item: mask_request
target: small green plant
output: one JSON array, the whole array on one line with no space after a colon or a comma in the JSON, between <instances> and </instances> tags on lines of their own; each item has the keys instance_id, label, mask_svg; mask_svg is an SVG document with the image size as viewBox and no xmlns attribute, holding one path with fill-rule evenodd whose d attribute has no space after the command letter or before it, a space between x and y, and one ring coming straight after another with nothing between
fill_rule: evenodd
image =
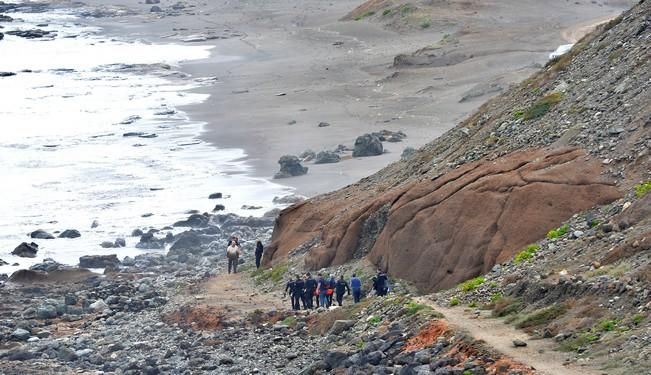
<instances>
[{"instance_id":1,"label":"small green plant","mask_svg":"<svg viewBox=\"0 0 651 375\"><path fill-rule=\"evenodd\" d=\"M549 109L561 101L563 96L562 93L554 92L543 97L537 101L530 107L524 112L524 119L527 120L535 119L540 117L547 113Z\"/></svg>"},{"instance_id":2,"label":"small green plant","mask_svg":"<svg viewBox=\"0 0 651 375\"><path fill-rule=\"evenodd\" d=\"M618 321L613 319L606 319L597 323L597 324L593 329L593 331L598 332L609 332L614 331L617 327L618 325Z\"/></svg>"},{"instance_id":3,"label":"small green plant","mask_svg":"<svg viewBox=\"0 0 651 375\"><path fill-rule=\"evenodd\" d=\"M297 322L297 318L293 316L287 316L282 322L282 324L292 328L296 326Z\"/></svg>"},{"instance_id":4,"label":"small green plant","mask_svg":"<svg viewBox=\"0 0 651 375\"><path fill-rule=\"evenodd\" d=\"M427 18L428 19L425 19L421 22L420 27L424 29L429 28L431 25L431 19Z\"/></svg>"},{"instance_id":5,"label":"small green plant","mask_svg":"<svg viewBox=\"0 0 651 375\"><path fill-rule=\"evenodd\" d=\"M465 370L462 375L473 375L472 371L468 370Z\"/></svg>"},{"instance_id":6,"label":"small green plant","mask_svg":"<svg viewBox=\"0 0 651 375\"><path fill-rule=\"evenodd\" d=\"M529 327L540 326L548 323L562 315L566 312L567 308L564 304L556 304L548 307L537 310L531 313L519 318L515 319L516 328L525 328Z\"/></svg>"},{"instance_id":7,"label":"small green plant","mask_svg":"<svg viewBox=\"0 0 651 375\"><path fill-rule=\"evenodd\" d=\"M460 301L458 297L452 297L449 302L450 306L456 306L460 304Z\"/></svg>"},{"instance_id":8,"label":"small green plant","mask_svg":"<svg viewBox=\"0 0 651 375\"><path fill-rule=\"evenodd\" d=\"M382 318L379 316L374 316L376 315L372 316L366 321L371 325L376 326L382 321Z\"/></svg>"},{"instance_id":9,"label":"small green plant","mask_svg":"<svg viewBox=\"0 0 651 375\"><path fill-rule=\"evenodd\" d=\"M563 236L569 232L569 226L566 224L558 228L550 230L547 234L547 238L550 239L555 239L559 238Z\"/></svg>"},{"instance_id":10,"label":"small green plant","mask_svg":"<svg viewBox=\"0 0 651 375\"><path fill-rule=\"evenodd\" d=\"M637 326L638 325L644 320L644 315L640 314L637 314L632 317L632 323Z\"/></svg>"},{"instance_id":11,"label":"small green plant","mask_svg":"<svg viewBox=\"0 0 651 375\"><path fill-rule=\"evenodd\" d=\"M524 116L525 112L521 110L520 110L513 112L513 118L516 120L522 119Z\"/></svg>"},{"instance_id":12,"label":"small green plant","mask_svg":"<svg viewBox=\"0 0 651 375\"><path fill-rule=\"evenodd\" d=\"M540 248L540 246L536 244L530 244L523 250L516 255L514 259L514 263L517 264L521 263L532 258L535 254Z\"/></svg>"},{"instance_id":13,"label":"small green plant","mask_svg":"<svg viewBox=\"0 0 651 375\"><path fill-rule=\"evenodd\" d=\"M598 336L592 333L582 333L575 338L564 342L560 346L560 351L566 352L570 352L577 351L579 348L584 347L598 340L599 338Z\"/></svg>"},{"instance_id":14,"label":"small green plant","mask_svg":"<svg viewBox=\"0 0 651 375\"><path fill-rule=\"evenodd\" d=\"M406 4L400 7L400 12L403 16L408 14L416 9L413 5L409 4Z\"/></svg>"},{"instance_id":15,"label":"small green plant","mask_svg":"<svg viewBox=\"0 0 651 375\"><path fill-rule=\"evenodd\" d=\"M491 295L490 300L492 302L496 302L501 299L503 298L503 297L502 293L498 292L496 292Z\"/></svg>"},{"instance_id":16,"label":"small green plant","mask_svg":"<svg viewBox=\"0 0 651 375\"><path fill-rule=\"evenodd\" d=\"M259 285L267 281L272 281L273 283L277 283L281 281L288 270L288 264L279 264L274 267L269 269L264 269L260 268L250 274L254 277L255 283Z\"/></svg>"},{"instance_id":17,"label":"small green plant","mask_svg":"<svg viewBox=\"0 0 651 375\"><path fill-rule=\"evenodd\" d=\"M374 15L376 13L373 11L368 11L364 13L353 18L356 21L362 20L363 19Z\"/></svg>"},{"instance_id":18,"label":"small green plant","mask_svg":"<svg viewBox=\"0 0 651 375\"><path fill-rule=\"evenodd\" d=\"M459 285L459 289L464 292L469 292L473 290L474 290L485 282L485 278L482 276L478 276L478 277L468 280L464 282Z\"/></svg>"},{"instance_id":19,"label":"small green plant","mask_svg":"<svg viewBox=\"0 0 651 375\"><path fill-rule=\"evenodd\" d=\"M475 301L473 301L467 306L471 308L476 308L477 306L477 302Z\"/></svg>"},{"instance_id":20,"label":"small green plant","mask_svg":"<svg viewBox=\"0 0 651 375\"><path fill-rule=\"evenodd\" d=\"M644 183L636 185L635 188L635 194L637 198L640 198L647 194L651 189L651 181L649 181Z\"/></svg>"},{"instance_id":21,"label":"small green plant","mask_svg":"<svg viewBox=\"0 0 651 375\"><path fill-rule=\"evenodd\" d=\"M424 304L420 304L414 301L410 301L406 306L408 316L409 315L414 315L418 313L419 311L429 309L431 308L429 306Z\"/></svg>"},{"instance_id":22,"label":"small green plant","mask_svg":"<svg viewBox=\"0 0 651 375\"><path fill-rule=\"evenodd\" d=\"M387 16L391 14L392 12L392 10L390 9L386 9L382 12L382 16Z\"/></svg>"}]
</instances>

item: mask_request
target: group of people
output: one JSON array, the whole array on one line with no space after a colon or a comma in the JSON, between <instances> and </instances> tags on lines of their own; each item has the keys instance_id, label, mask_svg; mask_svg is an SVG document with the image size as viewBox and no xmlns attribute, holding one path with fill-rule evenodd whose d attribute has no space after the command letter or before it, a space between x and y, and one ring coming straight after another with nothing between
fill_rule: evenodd
<instances>
[{"instance_id":1,"label":"group of people","mask_svg":"<svg viewBox=\"0 0 651 375\"><path fill-rule=\"evenodd\" d=\"M228 261L228 273L237 273L237 268L241 254L241 248L239 238L236 236L231 236L228 242L226 253ZM259 239L256 243L255 256L256 268L260 268L261 260L264 249L262 242Z\"/></svg>"},{"instance_id":2,"label":"group of people","mask_svg":"<svg viewBox=\"0 0 651 375\"><path fill-rule=\"evenodd\" d=\"M350 284L345 280L342 274L337 281L333 274L326 278L321 274L317 274L317 279L313 278L309 272L302 277L296 275L294 279L290 279L287 283L285 289L285 295L289 294L291 298L291 302L293 310L301 310L301 305L304 310L320 307L328 308L333 305L333 296L339 307L343 305L344 294L353 295L355 304L361 300L361 280L353 274Z\"/></svg>"}]
</instances>

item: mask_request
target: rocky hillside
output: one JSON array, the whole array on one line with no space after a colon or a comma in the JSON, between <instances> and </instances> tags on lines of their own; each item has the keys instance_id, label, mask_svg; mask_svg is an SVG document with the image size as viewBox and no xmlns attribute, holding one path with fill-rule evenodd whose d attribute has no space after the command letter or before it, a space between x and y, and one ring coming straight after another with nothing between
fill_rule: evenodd
<instances>
[{"instance_id":1,"label":"rocky hillside","mask_svg":"<svg viewBox=\"0 0 651 375\"><path fill-rule=\"evenodd\" d=\"M305 265L314 269L365 257L395 276L414 281L423 291L443 289L491 270L495 264L511 259L529 244L534 243L577 213L615 201L623 196L631 197L634 187L650 179L651 109L651 2L645 0L618 18L585 37L567 54L547 64L545 68L516 87L484 104L474 115L409 157L393 164L375 174L341 190L314 198L285 210L278 219L265 261L269 264L295 253L305 253Z\"/></svg>"}]
</instances>

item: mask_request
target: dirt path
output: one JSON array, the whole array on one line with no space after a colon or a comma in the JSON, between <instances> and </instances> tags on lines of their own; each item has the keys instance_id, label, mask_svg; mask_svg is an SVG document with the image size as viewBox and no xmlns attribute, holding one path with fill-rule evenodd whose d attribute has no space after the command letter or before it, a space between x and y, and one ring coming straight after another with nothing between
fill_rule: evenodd
<instances>
[{"instance_id":1,"label":"dirt path","mask_svg":"<svg viewBox=\"0 0 651 375\"><path fill-rule=\"evenodd\" d=\"M214 307L227 313L231 319L244 317L248 314L256 310L268 311L275 310L283 310L289 308L289 302L281 297L283 296L277 292L263 293L258 292L257 289L248 273L239 273L235 274L221 274L208 280L203 284L197 288L197 293L193 295L198 304Z\"/></svg>"},{"instance_id":2,"label":"dirt path","mask_svg":"<svg viewBox=\"0 0 651 375\"><path fill-rule=\"evenodd\" d=\"M563 364L566 358L565 354L554 350L554 343L549 339L531 340L528 334L504 323L501 319L490 318L486 316L477 317L474 311L458 307L452 308L439 306L431 301L421 297L419 302L427 304L437 311L441 312L452 327L467 332L477 340L481 340L503 354L519 362L533 367L538 373L546 375L599 375L603 373L592 369L575 365L567 366ZM516 338L527 343L527 347L514 347L513 342Z\"/></svg>"}]
</instances>

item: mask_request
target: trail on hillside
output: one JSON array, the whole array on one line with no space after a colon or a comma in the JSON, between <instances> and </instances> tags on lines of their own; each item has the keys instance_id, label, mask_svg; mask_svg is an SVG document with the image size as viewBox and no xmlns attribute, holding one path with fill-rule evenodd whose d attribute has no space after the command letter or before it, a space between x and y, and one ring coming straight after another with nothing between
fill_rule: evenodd
<instances>
[{"instance_id":1,"label":"trail on hillside","mask_svg":"<svg viewBox=\"0 0 651 375\"><path fill-rule=\"evenodd\" d=\"M566 354L554 350L555 346L551 339L541 339L531 340L528 334L504 323L501 319L479 316L473 311L459 307L452 308L441 306L421 296L418 302L426 304L444 315L449 324L454 328L466 332L476 339L484 341L488 345L508 357L534 368L538 373L546 375L599 375L603 373L588 367L582 367L575 365L564 365ZM517 339L527 343L527 347L515 347L512 342Z\"/></svg>"}]
</instances>

